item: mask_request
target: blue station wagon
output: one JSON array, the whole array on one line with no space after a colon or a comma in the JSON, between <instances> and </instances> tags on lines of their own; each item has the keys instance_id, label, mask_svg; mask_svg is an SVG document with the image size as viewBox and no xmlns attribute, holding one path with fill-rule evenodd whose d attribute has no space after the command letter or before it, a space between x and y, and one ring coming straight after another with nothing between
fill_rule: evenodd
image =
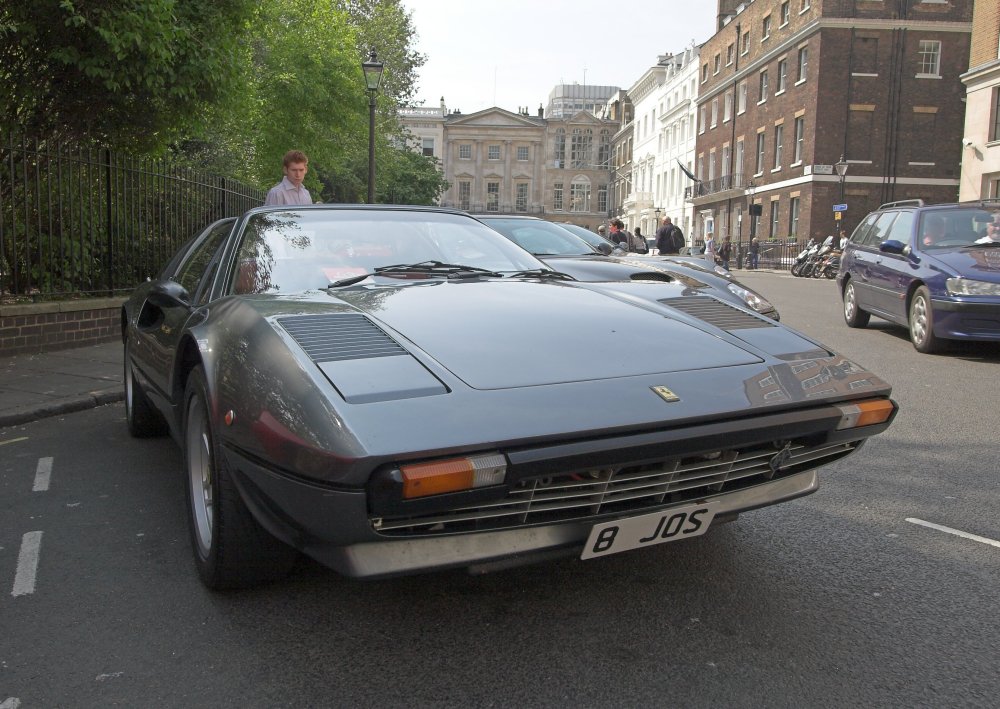
<instances>
[{"instance_id":1,"label":"blue station wagon","mask_svg":"<svg viewBox=\"0 0 1000 709\"><path fill-rule=\"evenodd\" d=\"M917 350L924 353L940 352L950 340L1000 340L1000 200L928 205L921 200L907 200L884 205L868 215L854 231L845 249L837 279L843 301L843 312L847 326L859 328L867 325L871 315L908 327L911 341Z\"/></svg>"}]
</instances>

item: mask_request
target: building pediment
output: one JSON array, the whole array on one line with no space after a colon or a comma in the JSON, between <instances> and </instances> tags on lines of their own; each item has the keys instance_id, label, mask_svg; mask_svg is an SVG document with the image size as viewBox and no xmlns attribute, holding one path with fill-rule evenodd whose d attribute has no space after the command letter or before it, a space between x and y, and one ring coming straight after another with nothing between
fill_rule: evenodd
<instances>
[{"instance_id":1,"label":"building pediment","mask_svg":"<svg viewBox=\"0 0 1000 709\"><path fill-rule=\"evenodd\" d=\"M448 118L448 127L469 126L521 126L538 128L545 123L544 119L518 114L499 108L495 107L470 114L451 114Z\"/></svg>"}]
</instances>

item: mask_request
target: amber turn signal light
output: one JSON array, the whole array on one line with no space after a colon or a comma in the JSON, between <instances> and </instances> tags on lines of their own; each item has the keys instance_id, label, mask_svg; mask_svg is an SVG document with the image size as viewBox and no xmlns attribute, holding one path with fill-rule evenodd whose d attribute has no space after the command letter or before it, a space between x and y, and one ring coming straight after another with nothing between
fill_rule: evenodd
<instances>
[{"instance_id":1,"label":"amber turn signal light","mask_svg":"<svg viewBox=\"0 0 1000 709\"><path fill-rule=\"evenodd\" d=\"M451 492L456 492L499 484L504 481L506 473L506 459L502 455L494 453L485 455L446 459L401 465L400 469L403 479L403 499L410 499Z\"/></svg>"},{"instance_id":2,"label":"amber turn signal light","mask_svg":"<svg viewBox=\"0 0 1000 709\"><path fill-rule=\"evenodd\" d=\"M841 413L841 420L836 428L840 430L883 423L889 419L897 408L890 399L872 399L850 404L842 404L837 406Z\"/></svg>"}]
</instances>

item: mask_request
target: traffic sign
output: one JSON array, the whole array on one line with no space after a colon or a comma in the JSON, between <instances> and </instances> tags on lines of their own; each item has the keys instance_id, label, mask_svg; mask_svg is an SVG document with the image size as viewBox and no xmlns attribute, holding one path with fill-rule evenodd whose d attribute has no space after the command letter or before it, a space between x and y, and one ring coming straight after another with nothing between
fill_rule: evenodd
<instances>
[{"instance_id":1,"label":"traffic sign","mask_svg":"<svg viewBox=\"0 0 1000 709\"><path fill-rule=\"evenodd\" d=\"M833 211L836 212L842 212L847 211L849 205L845 204L836 204L838 205L833 205Z\"/></svg>"}]
</instances>

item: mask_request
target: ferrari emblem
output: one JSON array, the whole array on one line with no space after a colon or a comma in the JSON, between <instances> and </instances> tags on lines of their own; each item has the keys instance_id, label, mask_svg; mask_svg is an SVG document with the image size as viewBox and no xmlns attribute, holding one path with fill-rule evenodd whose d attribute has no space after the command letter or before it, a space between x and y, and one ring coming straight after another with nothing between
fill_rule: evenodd
<instances>
[{"instance_id":1,"label":"ferrari emblem","mask_svg":"<svg viewBox=\"0 0 1000 709\"><path fill-rule=\"evenodd\" d=\"M667 402L677 402L681 400L672 390L665 386L652 386L652 390L664 400Z\"/></svg>"}]
</instances>

